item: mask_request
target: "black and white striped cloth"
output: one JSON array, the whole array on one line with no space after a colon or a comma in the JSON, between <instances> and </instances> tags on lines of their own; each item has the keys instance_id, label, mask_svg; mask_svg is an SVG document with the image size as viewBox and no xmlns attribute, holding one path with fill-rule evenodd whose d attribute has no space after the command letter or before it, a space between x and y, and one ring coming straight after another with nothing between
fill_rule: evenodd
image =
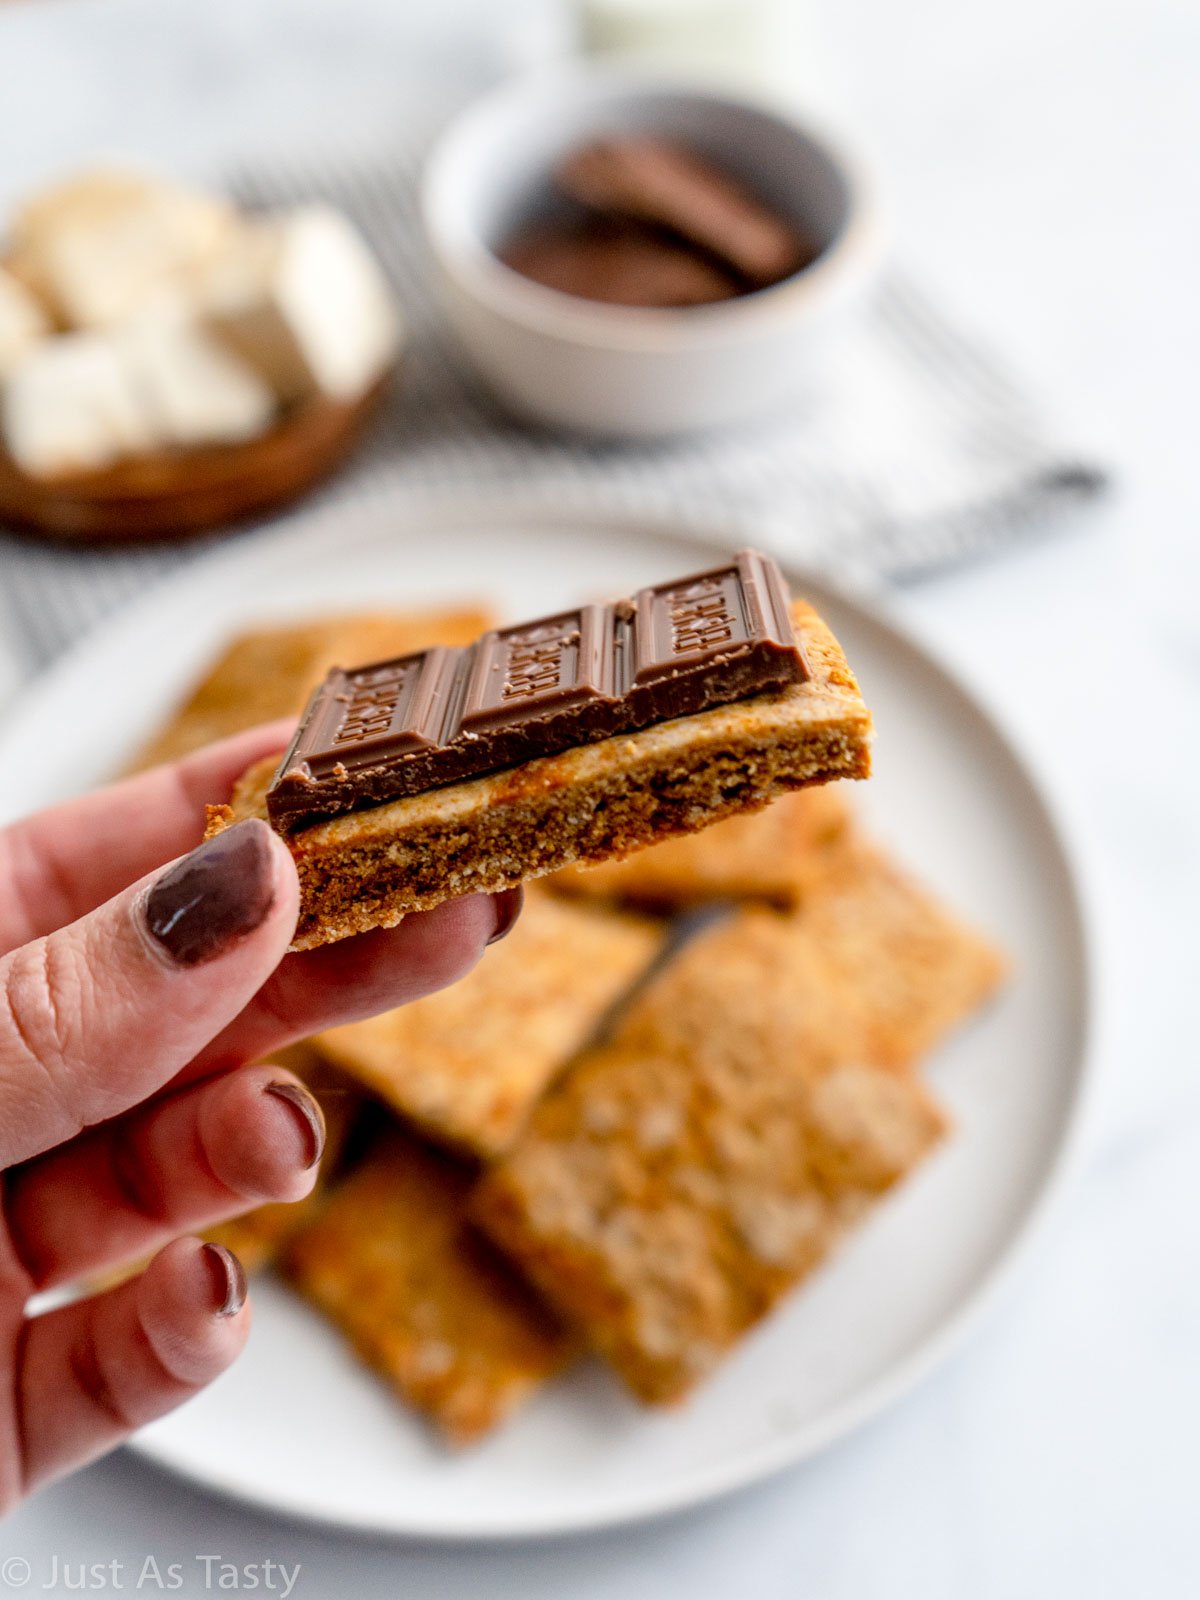
<instances>
[{"instance_id":1,"label":"black and white striped cloth","mask_svg":"<svg viewBox=\"0 0 1200 1600\"><path fill-rule=\"evenodd\" d=\"M401 379L354 464L308 502L328 506L412 490L487 488L560 495L566 506L590 498L644 512L699 509L761 520L767 542L791 559L901 579L996 549L1051 526L1059 513L1094 496L1105 485L1104 471L1057 444L1029 397L909 283L892 273L840 339L819 390L793 412L731 434L660 445L587 445L521 430L501 416L473 383L442 327L431 289L415 204L420 141L385 162L289 156L228 177L229 186L248 205L276 207L320 196L344 209L360 225L391 273L411 331ZM203 557L212 540L165 548L82 551L40 545L0 534L0 684L36 669L154 579Z\"/></svg>"}]
</instances>

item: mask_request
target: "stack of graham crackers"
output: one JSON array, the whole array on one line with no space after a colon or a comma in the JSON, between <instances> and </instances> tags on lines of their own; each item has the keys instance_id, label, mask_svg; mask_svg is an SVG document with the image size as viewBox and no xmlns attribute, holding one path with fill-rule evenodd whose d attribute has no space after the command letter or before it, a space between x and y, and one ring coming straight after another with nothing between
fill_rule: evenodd
<instances>
[{"instance_id":1,"label":"stack of graham crackers","mask_svg":"<svg viewBox=\"0 0 1200 1600\"><path fill-rule=\"evenodd\" d=\"M390 1014L327 1032L286 1053L324 1105L330 1132L317 1191L298 1205L265 1207L215 1231L253 1269L271 1266L342 1331L364 1360L454 1443L478 1440L580 1354L597 1352L638 1398L653 1405L681 1400L947 1133L947 1118L917 1074L924 1058L995 991L1004 968L996 949L953 916L858 831L840 785L801 791L762 810L598 867L568 870L532 887L516 930L457 985ZM139 763L163 760L265 719L296 712L329 667L474 639L489 622L476 611L336 617L244 635L228 648Z\"/></svg>"}]
</instances>

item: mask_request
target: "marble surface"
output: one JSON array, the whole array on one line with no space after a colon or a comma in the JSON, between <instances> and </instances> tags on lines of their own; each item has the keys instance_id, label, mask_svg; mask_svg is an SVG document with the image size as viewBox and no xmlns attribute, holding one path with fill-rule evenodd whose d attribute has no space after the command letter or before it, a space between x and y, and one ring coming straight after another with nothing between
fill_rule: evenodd
<instances>
[{"instance_id":1,"label":"marble surface","mask_svg":"<svg viewBox=\"0 0 1200 1600\"><path fill-rule=\"evenodd\" d=\"M1052 541L900 593L895 603L998 705L1071 818L1091 885L1103 975L1101 1067L1078 1171L1018 1278L971 1343L895 1411L813 1463L703 1512L599 1538L466 1554L338 1537L241 1512L118 1457L41 1496L0 1528L0 1596L11 1557L30 1562L29 1592L64 1592L62 1563L124 1561L130 1589L145 1555L180 1563L187 1594L208 1592L197 1555L218 1554L242 1568L269 1558L303 1568L292 1592L307 1600L349 1595L651 1597L908 1597L986 1600L1189 1596L1200 1591L1195 1522L1200 1395L1200 1086L1192 1011L1200 895L1200 546L1194 422L1200 327L1194 283L1200 231L1190 169L1199 132L1200 11L1181 0L1018 0L985 10L946 0L826 0L824 22L857 126L875 149L902 255L1040 383L1080 437L1107 454L1121 480L1110 503ZM0 9L0 197L100 146L184 163L313 129L335 114L384 125L396 109L397 65L420 47L434 70L458 71L502 11L479 0L254 0L68 0ZM505 5L506 45L534 36L538 5Z\"/></svg>"}]
</instances>

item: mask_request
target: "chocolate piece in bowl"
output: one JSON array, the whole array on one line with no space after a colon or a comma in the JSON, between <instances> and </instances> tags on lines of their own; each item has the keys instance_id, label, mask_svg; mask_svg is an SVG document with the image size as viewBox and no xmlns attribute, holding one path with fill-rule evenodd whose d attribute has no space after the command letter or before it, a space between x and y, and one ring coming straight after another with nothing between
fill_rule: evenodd
<instances>
[{"instance_id":1,"label":"chocolate piece in bowl","mask_svg":"<svg viewBox=\"0 0 1200 1600\"><path fill-rule=\"evenodd\" d=\"M501 261L528 278L565 293L610 304L665 308L712 304L780 282L808 265L820 252L789 223L718 165L673 140L644 136L596 140L568 157L554 173L554 190L574 204L571 210L556 209L518 230L498 251Z\"/></svg>"},{"instance_id":2,"label":"chocolate piece in bowl","mask_svg":"<svg viewBox=\"0 0 1200 1600\"><path fill-rule=\"evenodd\" d=\"M765 288L797 272L810 263L816 252L784 219L717 164L673 140L648 136L626 136L597 140L570 156L556 171L555 183L564 194L601 213L626 217L666 229L718 262L748 289Z\"/></svg>"},{"instance_id":3,"label":"chocolate piece in bowl","mask_svg":"<svg viewBox=\"0 0 1200 1600\"><path fill-rule=\"evenodd\" d=\"M209 835L244 817L274 813L296 862L302 889L295 948L305 948L399 921L404 914L469 892L494 892L578 861L602 861L762 805L792 788L870 773L871 720L839 645L816 613L801 601L780 616L781 581L760 585L749 575L774 567L760 558L676 581L591 614L571 613L486 638L473 649L470 666L428 656L404 661L375 711L319 691L275 782L271 762L250 770L238 784L231 805L209 808ZM454 683L439 728L433 687ZM353 735L338 743L339 728L353 710ZM413 774L436 786L413 791Z\"/></svg>"},{"instance_id":4,"label":"chocolate piece in bowl","mask_svg":"<svg viewBox=\"0 0 1200 1600\"><path fill-rule=\"evenodd\" d=\"M716 303L732 298L740 292L739 281L720 265L660 231L606 217L591 217L569 222L544 223L524 230L499 251L500 259L513 270L548 288L603 303L654 308L684 307Z\"/></svg>"}]
</instances>

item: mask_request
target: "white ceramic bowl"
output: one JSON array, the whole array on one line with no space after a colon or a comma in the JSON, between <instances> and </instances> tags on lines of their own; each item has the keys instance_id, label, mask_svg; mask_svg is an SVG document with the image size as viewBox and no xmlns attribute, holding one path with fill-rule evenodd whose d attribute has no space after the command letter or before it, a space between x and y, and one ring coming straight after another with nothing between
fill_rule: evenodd
<instances>
[{"instance_id":1,"label":"white ceramic bowl","mask_svg":"<svg viewBox=\"0 0 1200 1600\"><path fill-rule=\"evenodd\" d=\"M528 420L595 436L652 438L729 425L768 411L805 390L828 335L867 282L878 255L875 211L857 164L838 144L774 109L689 86L596 68L569 67L506 83L463 113L445 132L428 161L422 191L423 219L450 324L485 381L509 408ZM746 180L765 200L822 244L814 264L776 286L721 304L682 309L644 309L592 302L539 285L502 264L495 252L548 192L551 172L564 154L596 135L651 130L677 138Z\"/></svg>"}]
</instances>

